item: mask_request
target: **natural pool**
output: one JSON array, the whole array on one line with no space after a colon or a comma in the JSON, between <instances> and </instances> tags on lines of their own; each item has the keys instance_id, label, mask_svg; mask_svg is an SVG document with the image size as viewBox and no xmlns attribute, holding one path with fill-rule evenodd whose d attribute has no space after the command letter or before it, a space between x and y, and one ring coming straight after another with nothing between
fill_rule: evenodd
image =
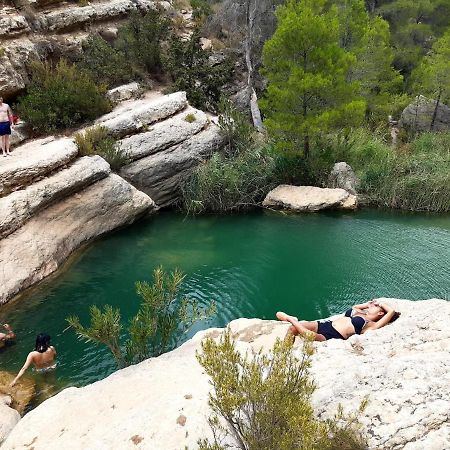
<instances>
[{"instance_id":1,"label":"natural pool","mask_svg":"<svg viewBox=\"0 0 450 450\"><path fill-rule=\"evenodd\" d=\"M383 296L413 299L450 298L450 216L364 210L359 212L298 215L285 215L267 212L233 216L189 218L172 213L160 214L101 239L87 249L57 277L42 285L22 299L0 309L0 320L10 322L18 336L16 344L0 352L1 368L17 372L33 345L35 334L44 331L50 334L58 351L58 369L45 382L60 388L69 385L81 386L105 377L115 369L114 363L107 350L78 341L71 330L66 331L65 317L77 313L86 324L89 305L108 303L121 308L125 320L136 312L138 301L134 288L135 280L150 280L153 268L161 264L168 270L179 267L187 274L182 291L203 303L213 298L218 304L218 315L209 323L200 323L187 337L202 328L224 325L231 320L240 317L273 318L276 311L282 309L306 319L325 317L341 311L353 303Z\"/></svg>"}]
</instances>

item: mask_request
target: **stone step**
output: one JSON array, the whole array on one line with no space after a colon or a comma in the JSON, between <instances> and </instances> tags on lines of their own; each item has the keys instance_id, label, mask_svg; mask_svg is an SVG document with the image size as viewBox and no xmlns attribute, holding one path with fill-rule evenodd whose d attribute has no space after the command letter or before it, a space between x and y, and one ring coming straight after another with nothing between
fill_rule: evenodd
<instances>
[{"instance_id":1,"label":"stone step","mask_svg":"<svg viewBox=\"0 0 450 450\"><path fill-rule=\"evenodd\" d=\"M12 193L0 199L0 238L7 236L23 225L27 220L38 212L56 201L81 190L87 186L109 175L110 171L109 165L104 159L99 156L86 156L77 160L67 168L60 171L31 185L24 189Z\"/></svg>"},{"instance_id":2,"label":"stone step","mask_svg":"<svg viewBox=\"0 0 450 450\"><path fill-rule=\"evenodd\" d=\"M57 270L71 254L84 244L95 238L119 227L131 223L138 217L156 207L155 203L145 194L137 190L119 176L112 174L106 178L69 197L62 201L45 209L31 219L16 231L0 241L0 304L5 303L24 290L40 281Z\"/></svg>"},{"instance_id":3,"label":"stone step","mask_svg":"<svg viewBox=\"0 0 450 450\"><path fill-rule=\"evenodd\" d=\"M177 146L136 161L126 166L121 170L120 174L138 189L146 193L161 207L169 206L179 198L180 185L193 168L223 146L223 139L217 126L211 124L207 129L195 135Z\"/></svg>"},{"instance_id":4,"label":"stone step","mask_svg":"<svg viewBox=\"0 0 450 450\"><path fill-rule=\"evenodd\" d=\"M170 117L182 110L186 108L188 104L185 92L177 92L169 95L161 96L156 99L145 98L141 100L128 102L118 107L108 114L97 119L95 123L108 128L114 137L119 138L142 131L146 126Z\"/></svg>"},{"instance_id":5,"label":"stone step","mask_svg":"<svg viewBox=\"0 0 450 450\"><path fill-rule=\"evenodd\" d=\"M56 139L53 137L31 141L17 148L13 152L13 156L6 158L0 156L0 198L13 191L26 186L72 161L78 155L78 150L73 140L68 138Z\"/></svg>"},{"instance_id":6,"label":"stone step","mask_svg":"<svg viewBox=\"0 0 450 450\"><path fill-rule=\"evenodd\" d=\"M206 114L193 108L187 108L187 109L168 119L154 124L150 127L149 131L133 135L120 141L121 148L126 152L131 160L134 161L166 149L182 142L198 133L208 125L208 119Z\"/></svg>"}]
</instances>

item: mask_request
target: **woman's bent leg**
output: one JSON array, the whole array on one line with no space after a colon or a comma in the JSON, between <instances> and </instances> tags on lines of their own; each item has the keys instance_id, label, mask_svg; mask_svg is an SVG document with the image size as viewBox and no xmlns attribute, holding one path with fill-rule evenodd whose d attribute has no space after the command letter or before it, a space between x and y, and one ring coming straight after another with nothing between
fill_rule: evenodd
<instances>
[{"instance_id":1,"label":"woman's bent leg","mask_svg":"<svg viewBox=\"0 0 450 450\"><path fill-rule=\"evenodd\" d=\"M317 321L298 321L297 317L286 315L288 314L281 312L277 312L276 317L280 320L287 321L292 324L288 331L288 335L293 335L294 337L297 335L311 335L311 332L314 336L314 340L319 341L323 341L327 339L322 335L317 333L318 329Z\"/></svg>"}]
</instances>

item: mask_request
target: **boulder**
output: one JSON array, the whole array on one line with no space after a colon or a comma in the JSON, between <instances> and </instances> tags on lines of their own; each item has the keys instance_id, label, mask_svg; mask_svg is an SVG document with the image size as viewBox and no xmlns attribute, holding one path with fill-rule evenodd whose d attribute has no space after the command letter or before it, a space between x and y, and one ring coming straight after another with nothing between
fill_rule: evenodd
<instances>
[{"instance_id":1,"label":"boulder","mask_svg":"<svg viewBox=\"0 0 450 450\"><path fill-rule=\"evenodd\" d=\"M53 273L63 264L70 255L84 244L95 238L119 227L133 222L136 218L149 211L155 209L155 203L145 194L138 191L117 175L111 175L106 178L38 213L16 231L0 241L0 304L8 301L16 295Z\"/></svg>"},{"instance_id":2,"label":"boulder","mask_svg":"<svg viewBox=\"0 0 450 450\"><path fill-rule=\"evenodd\" d=\"M53 136L48 138L32 141L17 148L13 152L13 156L2 160L0 167L0 197L7 195L10 192L28 185L34 181L43 177L55 170L65 165L71 161L76 157L78 150L72 139L67 138L55 139Z\"/></svg>"},{"instance_id":3,"label":"boulder","mask_svg":"<svg viewBox=\"0 0 450 450\"><path fill-rule=\"evenodd\" d=\"M25 123L22 122L14 126L10 139L10 143L11 147L15 147L22 143L24 141L30 138L30 133Z\"/></svg>"},{"instance_id":4,"label":"boulder","mask_svg":"<svg viewBox=\"0 0 450 450\"><path fill-rule=\"evenodd\" d=\"M218 151L223 145L223 139L217 126L212 125L207 129L199 133L182 143L176 146L147 157L138 160L126 166L121 170L120 174L137 188L147 194L161 207L169 206L178 200L180 192L180 187L183 181L190 173L192 169L211 155L214 151Z\"/></svg>"},{"instance_id":5,"label":"boulder","mask_svg":"<svg viewBox=\"0 0 450 450\"><path fill-rule=\"evenodd\" d=\"M120 141L121 148L128 156L133 161L158 152L184 141L202 130L208 123L208 118L204 112L192 108L188 108L175 116L154 124L145 132L130 136Z\"/></svg>"},{"instance_id":6,"label":"boulder","mask_svg":"<svg viewBox=\"0 0 450 450\"><path fill-rule=\"evenodd\" d=\"M0 402L0 446L2 443L10 433L15 426L16 426L20 419L20 414L16 410L11 408L5 404Z\"/></svg>"},{"instance_id":7,"label":"boulder","mask_svg":"<svg viewBox=\"0 0 450 450\"><path fill-rule=\"evenodd\" d=\"M99 156L94 156L90 157L86 156L77 160L67 168L60 171L31 185L26 188L12 193L0 199L0 238L7 236L24 224L29 218L55 201L60 200L109 175L110 171L109 164Z\"/></svg>"},{"instance_id":8,"label":"boulder","mask_svg":"<svg viewBox=\"0 0 450 450\"><path fill-rule=\"evenodd\" d=\"M115 88L108 91L106 95L112 103L116 104L121 102L127 100L134 98L139 98L143 93L143 89L141 85L137 82L133 82L125 85L119 86Z\"/></svg>"},{"instance_id":9,"label":"boulder","mask_svg":"<svg viewBox=\"0 0 450 450\"><path fill-rule=\"evenodd\" d=\"M356 209L357 205L357 200L356 196L351 194L343 189L338 189L322 188L310 186L302 186L280 185L268 193L263 202L263 206L273 208L277 208L291 210L295 212L312 212L327 209Z\"/></svg>"},{"instance_id":10,"label":"boulder","mask_svg":"<svg viewBox=\"0 0 450 450\"><path fill-rule=\"evenodd\" d=\"M430 131L432 121L436 106L436 100L430 99L420 95L409 105L403 110L398 126L415 132ZM438 107L435 122L433 127L433 131L446 131L450 130L450 108L441 102Z\"/></svg>"},{"instance_id":11,"label":"boulder","mask_svg":"<svg viewBox=\"0 0 450 450\"><path fill-rule=\"evenodd\" d=\"M13 14L3 15L4 10L0 10L0 38L11 37L15 35L21 34L29 30L29 26L27 21L25 17L17 14Z\"/></svg>"},{"instance_id":12,"label":"boulder","mask_svg":"<svg viewBox=\"0 0 450 450\"><path fill-rule=\"evenodd\" d=\"M127 103L118 107L110 113L98 119L94 124L103 126L109 129L112 135L118 138L139 132L147 126L153 123L167 118L186 108L188 104L185 92L178 92L169 95L156 98L147 98Z\"/></svg>"},{"instance_id":13,"label":"boulder","mask_svg":"<svg viewBox=\"0 0 450 450\"><path fill-rule=\"evenodd\" d=\"M358 185L359 181L350 165L345 162L339 162L334 165L329 177L329 180L328 184L330 188L338 188L343 189L353 195L357 195L356 189Z\"/></svg>"},{"instance_id":14,"label":"boulder","mask_svg":"<svg viewBox=\"0 0 450 450\"><path fill-rule=\"evenodd\" d=\"M335 415L339 402L349 412L355 412L364 396L368 396L369 404L360 419L367 437L369 449L399 450L440 450L450 448L450 382L448 376L450 369L449 347L450 339L450 302L443 300L414 301L385 299L403 314L399 320L379 330L353 336L347 340L333 340L316 343L311 369L317 388L312 398L312 404L321 419ZM211 329L197 333L195 337L174 351L116 372L107 378L84 388L69 388L43 403L25 416L13 430L1 450L11 450L24 447L32 441L34 450L54 450L62 448L131 449L168 450L186 448L197 448L197 439L210 436L207 419L211 412L208 405L208 396L211 386L195 356L205 336L216 338L221 335L222 329ZM276 339L284 337L289 325L285 323L255 319L239 319L229 324L241 352L271 348ZM298 339L295 352L301 357L301 346ZM42 427L42 423L51 423L52 426Z\"/></svg>"}]
</instances>

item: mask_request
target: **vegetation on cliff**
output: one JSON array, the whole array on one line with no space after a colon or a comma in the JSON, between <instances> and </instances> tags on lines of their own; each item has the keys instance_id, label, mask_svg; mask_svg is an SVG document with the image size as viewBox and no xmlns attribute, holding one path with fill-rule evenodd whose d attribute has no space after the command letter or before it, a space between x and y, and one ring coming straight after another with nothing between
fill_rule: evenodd
<instances>
[{"instance_id":1,"label":"vegetation on cliff","mask_svg":"<svg viewBox=\"0 0 450 450\"><path fill-rule=\"evenodd\" d=\"M202 439L199 443L200 450L223 450L230 447L231 441L235 447L244 450L294 450L298 449L325 450L362 450L367 447L357 421L357 414L350 417L344 417L342 411L333 419L323 421L316 419L311 403L311 397L316 387L308 371L314 349L311 342L304 340L301 354L299 358L294 354L292 340L277 341L269 353L262 353L241 355L232 339L230 330L227 330L218 343L209 337L202 344L202 352L196 357L211 379L213 389L209 396L209 404L213 413L209 420L213 435L213 440ZM365 408L366 402L362 402L359 413Z\"/></svg>"}]
</instances>

